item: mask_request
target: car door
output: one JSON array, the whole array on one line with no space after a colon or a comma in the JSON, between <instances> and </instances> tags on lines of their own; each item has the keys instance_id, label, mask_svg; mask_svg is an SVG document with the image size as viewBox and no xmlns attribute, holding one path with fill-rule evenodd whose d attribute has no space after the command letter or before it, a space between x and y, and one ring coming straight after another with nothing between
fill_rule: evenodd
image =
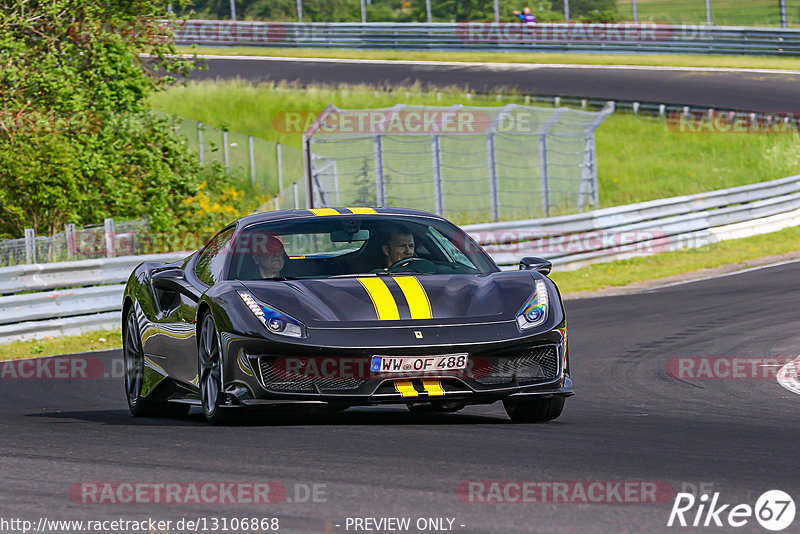
<instances>
[{"instance_id":1,"label":"car door","mask_svg":"<svg viewBox=\"0 0 800 534\"><path fill-rule=\"evenodd\" d=\"M169 329L167 340L169 347L167 358L167 365L170 376L182 381L196 384L198 371L197 362L196 317L199 299L212 285L221 280L230 243L236 227L230 226L216 235L199 254L196 260L190 261L185 267L185 290L179 294L180 300L170 314L169 320L162 323L162 328Z\"/></svg>"}]
</instances>

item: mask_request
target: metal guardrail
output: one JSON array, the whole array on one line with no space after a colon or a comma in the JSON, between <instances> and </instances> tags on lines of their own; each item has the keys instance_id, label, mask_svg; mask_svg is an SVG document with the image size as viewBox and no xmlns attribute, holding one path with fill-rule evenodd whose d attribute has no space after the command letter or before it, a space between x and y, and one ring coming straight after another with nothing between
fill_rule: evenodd
<instances>
[{"instance_id":1,"label":"metal guardrail","mask_svg":"<svg viewBox=\"0 0 800 534\"><path fill-rule=\"evenodd\" d=\"M692 195L663 199L566 216L465 226L465 230L487 249L498 264L505 269L514 269L523 256L537 256L549 259L561 270L571 270L593 263L622 259L664 251L703 246L722 240L745 237L800 225L800 175L778 180ZM0 345L15 340L75 334L89 330L119 328L123 285L133 268L143 261L172 261L185 257L185 253L135 256L0 268L0 301Z\"/></svg>"},{"instance_id":2,"label":"metal guardrail","mask_svg":"<svg viewBox=\"0 0 800 534\"><path fill-rule=\"evenodd\" d=\"M84 331L120 328L120 314L124 285L133 269L144 261L173 261L186 257L186 252L142 256L127 256L114 258L27 265L0 268L0 307L0 345L11 341L80 334Z\"/></svg>"},{"instance_id":3,"label":"metal guardrail","mask_svg":"<svg viewBox=\"0 0 800 534\"><path fill-rule=\"evenodd\" d=\"M501 23L313 23L189 20L178 24L175 30L175 42L179 44L324 48L432 50L472 50L565 52L694 53L798 56L800 52L800 30L744 27L616 23L549 23L526 25L514 22Z\"/></svg>"},{"instance_id":4,"label":"metal guardrail","mask_svg":"<svg viewBox=\"0 0 800 534\"><path fill-rule=\"evenodd\" d=\"M464 226L465 230L487 249L500 266L514 268L522 256L539 256L550 260L561 269L569 270L582 267L590 263L620 259L661 251L704 246L729 237L729 232L740 230L741 223L750 223L748 236L775 230L777 221L782 221L780 228L800 224L800 217L771 219L776 216L790 214L800 209L800 175L773 181L708 192L603 209L580 214L557 217ZM763 222L768 229L759 232L759 222Z\"/></svg>"}]
</instances>

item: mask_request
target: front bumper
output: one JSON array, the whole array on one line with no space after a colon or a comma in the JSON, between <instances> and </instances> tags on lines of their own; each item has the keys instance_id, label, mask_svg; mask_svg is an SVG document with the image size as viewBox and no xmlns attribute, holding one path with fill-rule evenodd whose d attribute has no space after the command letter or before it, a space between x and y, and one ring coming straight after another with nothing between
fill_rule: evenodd
<instances>
[{"instance_id":1,"label":"front bumper","mask_svg":"<svg viewBox=\"0 0 800 534\"><path fill-rule=\"evenodd\" d=\"M440 402L471 404L491 403L506 398L573 396L566 345L561 328L536 335L504 341L463 344L403 347L362 347L350 348L318 346L296 343L277 343L262 339L231 337L226 340L226 362L223 380L232 406L265 406L289 404L305 404L368 405ZM469 361L467 370L392 374L371 372L370 363L373 356L426 356L468 354Z\"/></svg>"}]
</instances>

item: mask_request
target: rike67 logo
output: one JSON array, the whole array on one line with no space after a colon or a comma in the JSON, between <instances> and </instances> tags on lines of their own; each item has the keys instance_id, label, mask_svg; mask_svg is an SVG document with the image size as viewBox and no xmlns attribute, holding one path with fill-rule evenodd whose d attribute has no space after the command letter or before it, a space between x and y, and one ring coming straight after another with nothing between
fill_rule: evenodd
<instances>
[{"instance_id":1,"label":"rike67 logo","mask_svg":"<svg viewBox=\"0 0 800 534\"><path fill-rule=\"evenodd\" d=\"M754 507L748 504L733 504L721 502L719 491L710 495L706 493L696 497L691 493L677 493L670 515L666 526L693 527L729 527L738 528L750 524L754 518L762 528L772 531L781 531L789 527L794 521L796 512L794 500L786 493L780 490L768 490L756 500Z\"/></svg>"}]
</instances>

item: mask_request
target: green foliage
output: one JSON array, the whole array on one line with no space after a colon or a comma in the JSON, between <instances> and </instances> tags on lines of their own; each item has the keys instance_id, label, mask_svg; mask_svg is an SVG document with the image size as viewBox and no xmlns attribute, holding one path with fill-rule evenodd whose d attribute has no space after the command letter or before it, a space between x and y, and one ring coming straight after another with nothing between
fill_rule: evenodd
<instances>
[{"instance_id":1,"label":"green foliage","mask_svg":"<svg viewBox=\"0 0 800 534\"><path fill-rule=\"evenodd\" d=\"M174 136L167 121L150 116L148 97L174 81L173 76L189 72L191 63L174 58L169 28L159 21L167 17L166 1L134 0L108 0L104 2L85 2L81 0L0 0L0 235L21 236L24 228L32 228L40 235L62 230L65 223L93 224L107 217L138 218L146 214L154 230L168 229L185 210L182 201L198 192L200 166L181 140ZM138 53L151 53L152 59L144 64ZM158 69L159 77L148 75Z\"/></svg>"}]
</instances>

